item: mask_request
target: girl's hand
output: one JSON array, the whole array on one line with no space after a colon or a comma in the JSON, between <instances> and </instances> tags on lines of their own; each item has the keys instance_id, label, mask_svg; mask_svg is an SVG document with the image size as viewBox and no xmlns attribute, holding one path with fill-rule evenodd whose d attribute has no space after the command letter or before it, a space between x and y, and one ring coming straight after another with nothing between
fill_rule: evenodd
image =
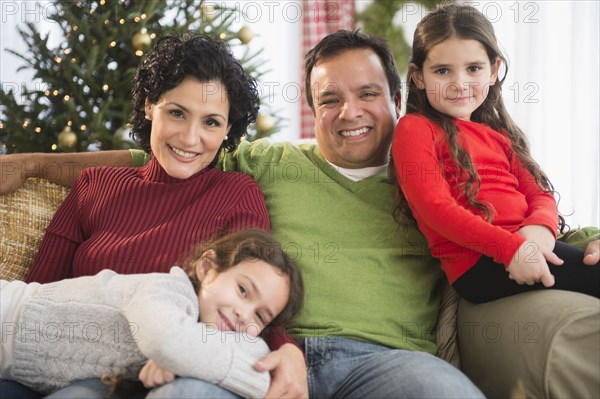
<instances>
[{"instance_id":1,"label":"girl's hand","mask_svg":"<svg viewBox=\"0 0 600 399\"><path fill-rule=\"evenodd\" d=\"M530 225L520 228L519 232L527 241L538 245L540 250L546 261L556 265L561 265L565 262L557 256L553 251L556 241L552 232L547 227L539 225Z\"/></svg>"},{"instance_id":2,"label":"girl's hand","mask_svg":"<svg viewBox=\"0 0 600 399\"><path fill-rule=\"evenodd\" d=\"M303 353L299 348L292 344L286 343L277 350L270 353L261 359L255 366L256 371L269 371L271 374L271 384L265 398L308 398L308 392L307 371Z\"/></svg>"},{"instance_id":3,"label":"girl's hand","mask_svg":"<svg viewBox=\"0 0 600 399\"><path fill-rule=\"evenodd\" d=\"M541 246L534 242L525 241L519 248L513 257L507 269L510 279L514 280L519 284L525 284L532 285L540 281L545 287L550 287L554 285L555 281L554 277L550 272ZM556 259L562 264L562 260L555 256Z\"/></svg>"},{"instance_id":4,"label":"girl's hand","mask_svg":"<svg viewBox=\"0 0 600 399\"><path fill-rule=\"evenodd\" d=\"M173 373L159 366L150 358L139 373L139 379L143 384L147 388L151 388L163 385L174 380L175 376Z\"/></svg>"}]
</instances>

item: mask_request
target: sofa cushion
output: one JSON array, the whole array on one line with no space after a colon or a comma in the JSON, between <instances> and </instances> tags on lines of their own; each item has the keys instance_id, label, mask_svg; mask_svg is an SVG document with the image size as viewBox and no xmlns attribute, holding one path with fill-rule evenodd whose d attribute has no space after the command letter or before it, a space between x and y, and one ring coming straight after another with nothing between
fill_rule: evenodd
<instances>
[{"instance_id":1,"label":"sofa cushion","mask_svg":"<svg viewBox=\"0 0 600 399\"><path fill-rule=\"evenodd\" d=\"M0 196L0 278L8 280L23 280L27 275L29 267L34 261L40 242L43 237L46 227L52 218L54 213L68 193L69 189L40 179L27 179L23 187L15 192L10 194Z\"/></svg>"},{"instance_id":2,"label":"sofa cushion","mask_svg":"<svg viewBox=\"0 0 600 399\"><path fill-rule=\"evenodd\" d=\"M545 398L549 397L574 398L600 398L600 379L598 375L600 368L600 299L580 293L557 290L542 290L517 295L478 305L460 300L458 314L458 339L463 370L488 398Z\"/></svg>"}]
</instances>

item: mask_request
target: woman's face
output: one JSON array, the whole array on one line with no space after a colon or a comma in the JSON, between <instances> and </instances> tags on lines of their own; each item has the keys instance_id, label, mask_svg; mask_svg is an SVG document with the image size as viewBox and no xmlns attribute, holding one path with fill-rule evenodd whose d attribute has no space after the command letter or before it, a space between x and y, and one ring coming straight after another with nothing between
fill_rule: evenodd
<instances>
[{"instance_id":1,"label":"woman's face","mask_svg":"<svg viewBox=\"0 0 600 399\"><path fill-rule=\"evenodd\" d=\"M169 176L180 179L186 179L197 173L209 165L215 157L231 126L228 121L229 105L226 88L219 82L214 81L202 82L193 77L188 76L175 88L165 92L155 105L147 103L145 108L146 116L152 123L150 141L152 152L160 164Z\"/></svg>"}]
</instances>

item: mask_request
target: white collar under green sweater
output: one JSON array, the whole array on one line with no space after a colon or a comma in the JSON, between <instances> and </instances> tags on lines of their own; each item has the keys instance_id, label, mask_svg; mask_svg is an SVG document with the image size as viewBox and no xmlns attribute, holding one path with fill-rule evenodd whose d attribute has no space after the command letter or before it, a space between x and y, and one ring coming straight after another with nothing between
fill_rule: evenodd
<instances>
[{"instance_id":1,"label":"white collar under green sweater","mask_svg":"<svg viewBox=\"0 0 600 399\"><path fill-rule=\"evenodd\" d=\"M14 363L6 376L43 393L48 393L83 378L99 378L105 371L135 379L146 359L150 358L177 375L202 379L220 386L244 397L264 397L271 381L267 372L256 372L252 366L269 351L262 339L233 332L218 332L216 327L198 323L198 298L187 275L179 267L173 267L170 273L159 273L132 275L119 275L106 269L94 276L71 279L43 285L23 304L20 319L14 321L11 337L4 337L14 341ZM8 284L26 284L17 280Z\"/></svg>"},{"instance_id":2,"label":"white collar under green sweater","mask_svg":"<svg viewBox=\"0 0 600 399\"><path fill-rule=\"evenodd\" d=\"M437 260L432 258L425 239L417 229L406 225L399 226L393 219L393 188L384 172L355 182L345 177L323 158L315 144L272 143L264 140L252 142L243 142L233 154L227 154L220 166L225 170L237 170L250 175L257 181L264 193L271 220L271 231L287 252L301 267L305 288L305 305L288 331L296 339L314 336L346 337L371 342L391 347L436 353L434 330L440 299L437 284L442 277Z\"/></svg>"}]
</instances>

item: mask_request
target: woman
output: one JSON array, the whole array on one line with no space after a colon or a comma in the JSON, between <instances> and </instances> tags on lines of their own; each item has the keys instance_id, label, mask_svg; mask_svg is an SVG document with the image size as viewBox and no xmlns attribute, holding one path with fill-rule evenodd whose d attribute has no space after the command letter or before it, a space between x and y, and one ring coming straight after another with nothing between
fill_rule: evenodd
<instances>
[{"instance_id":1,"label":"woman","mask_svg":"<svg viewBox=\"0 0 600 399\"><path fill-rule=\"evenodd\" d=\"M107 268L123 274L134 273L165 272L181 258L191 243L208 240L222 233L251 227L269 230L269 220L261 190L250 177L239 173L220 172L213 167L220 151L234 149L257 115L259 99L255 80L246 73L225 44L209 37L185 34L180 36L173 35L159 39L137 71L133 87L132 133L142 148L151 153L152 159L144 168L121 168L103 167L87 169L80 177L49 225L37 258L30 270L27 282L49 282L67 278L94 274ZM55 393L60 397L92 394L99 381L87 379L78 387L69 387ZM279 334L270 341L280 344L292 342L290 338ZM3 385L3 394L10 393L8 385Z\"/></svg>"}]
</instances>

